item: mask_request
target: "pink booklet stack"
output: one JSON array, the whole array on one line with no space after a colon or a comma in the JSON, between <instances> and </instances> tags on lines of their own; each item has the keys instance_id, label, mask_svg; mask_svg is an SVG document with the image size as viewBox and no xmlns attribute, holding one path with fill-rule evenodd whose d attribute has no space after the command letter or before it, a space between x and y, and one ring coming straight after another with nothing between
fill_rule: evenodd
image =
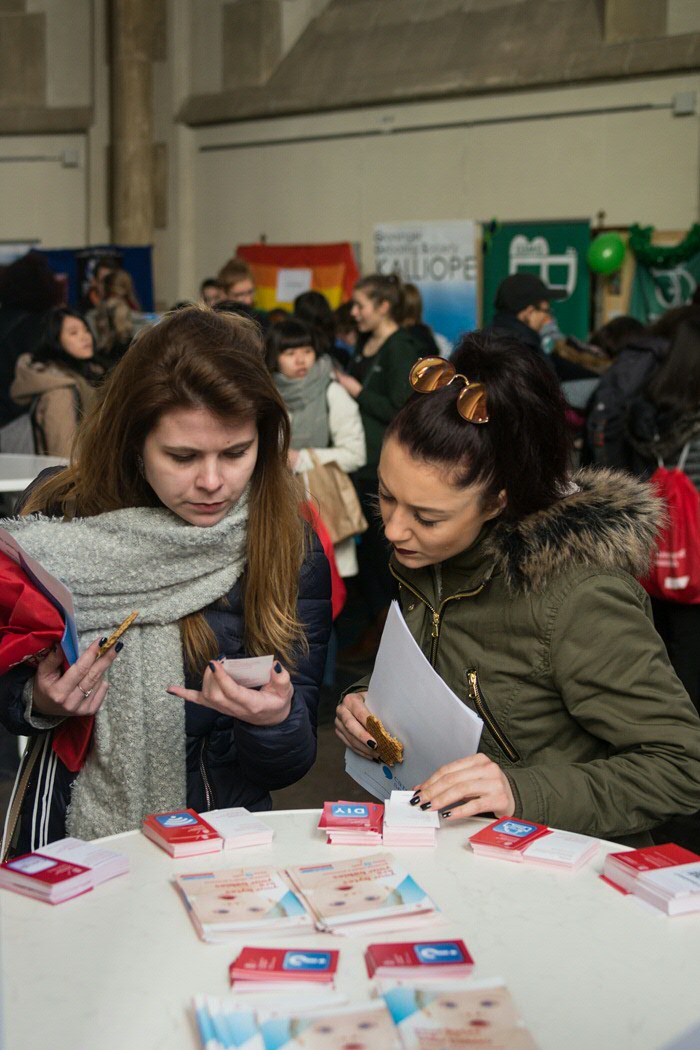
<instances>
[{"instance_id":1,"label":"pink booklet stack","mask_svg":"<svg viewBox=\"0 0 700 1050\"><path fill-rule=\"evenodd\" d=\"M223 850L269 844L273 840L274 830L241 806L219 810L214 810L201 814L189 809L149 815L144 819L142 829L144 834L172 856L176 858L216 852Z\"/></svg>"},{"instance_id":2,"label":"pink booklet stack","mask_svg":"<svg viewBox=\"0 0 700 1050\"><path fill-rule=\"evenodd\" d=\"M665 844L634 850L608 854L604 860L602 879L623 893L636 896L669 915L690 913L700 910L700 856L675 844Z\"/></svg>"},{"instance_id":3,"label":"pink booklet stack","mask_svg":"<svg viewBox=\"0 0 700 1050\"><path fill-rule=\"evenodd\" d=\"M465 978L471 974L475 964L462 939L397 943L370 944L364 955L369 978L388 979L415 982Z\"/></svg>"},{"instance_id":4,"label":"pink booklet stack","mask_svg":"<svg viewBox=\"0 0 700 1050\"><path fill-rule=\"evenodd\" d=\"M359 845L373 845L381 843L384 812L384 805L376 803L341 801L325 802L318 827L326 831L328 844Z\"/></svg>"},{"instance_id":5,"label":"pink booklet stack","mask_svg":"<svg viewBox=\"0 0 700 1050\"><path fill-rule=\"evenodd\" d=\"M383 843L387 846L435 846L437 831L440 825L440 819L437 812L425 811L410 805L410 800L416 792L393 790L385 805L383 836Z\"/></svg>"},{"instance_id":6,"label":"pink booklet stack","mask_svg":"<svg viewBox=\"0 0 700 1050\"><path fill-rule=\"evenodd\" d=\"M255 947L245 947L230 965L229 974L231 985L235 990L243 992L261 991L267 993L278 991L290 992L295 990L327 988L334 989L334 979L338 964L339 952L335 950L296 949Z\"/></svg>"},{"instance_id":7,"label":"pink booklet stack","mask_svg":"<svg viewBox=\"0 0 700 1050\"><path fill-rule=\"evenodd\" d=\"M599 840L583 835L551 829L546 826L511 818L501 818L470 837L471 849L478 855L489 856L516 862L526 862L564 870L577 870L596 854L600 845Z\"/></svg>"},{"instance_id":8,"label":"pink booklet stack","mask_svg":"<svg viewBox=\"0 0 700 1050\"><path fill-rule=\"evenodd\" d=\"M129 861L126 855L74 838L66 838L44 847L41 851L23 855L0 865L0 887L53 904L58 904L90 891L96 886L129 870Z\"/></svg>"}]
</instances>

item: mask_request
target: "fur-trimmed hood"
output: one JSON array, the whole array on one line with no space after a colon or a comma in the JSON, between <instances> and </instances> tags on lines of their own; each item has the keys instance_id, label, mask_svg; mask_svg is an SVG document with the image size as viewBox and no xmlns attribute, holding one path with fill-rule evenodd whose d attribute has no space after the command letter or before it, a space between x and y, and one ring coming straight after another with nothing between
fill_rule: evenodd
<instances>
[{"instance_id":1,"label":"fur-trimmed hood","mask_svg":"<svg viewBox=\"0 0 700 1050\"><path fill-rule=\"evenodd\" d=\"M656 535L663 520L663 504L653 495L649 485L621 472L604 468L590 469L586 468L573 475L570 492L551 507L513 524L503 522L493 528L486 541L486 552L495 559L495 570L502 572L510 591L540 592L556 577L574 567L592 567L611 571L624 570L637 577L645 574Z\"/></svg>"}]
</instances>

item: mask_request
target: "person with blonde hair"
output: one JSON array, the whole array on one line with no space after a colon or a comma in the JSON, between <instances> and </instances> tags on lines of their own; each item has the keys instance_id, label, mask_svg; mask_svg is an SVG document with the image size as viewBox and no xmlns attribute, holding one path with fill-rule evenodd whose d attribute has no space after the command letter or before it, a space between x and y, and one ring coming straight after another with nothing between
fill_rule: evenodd
<instances>
[{"instance_id":1,"label":"person with blonde hair","mask_svg":"<svg viewBox=\"0 0 700 1050\"><path fill-rule=\"evenodd\" d=\"M134 313L141 310L131 276L126 270L116 269L107 274L103 282L104 295L95 312L95 320L98 349L107 359L118 360L128 348L135 333L135 320Z\"/></svg>"},{"instance_id":2,"label":"person with blonde hair","mask_svg":"<svg viewBox=\"0 0 700 1050\"><path fill-rule=\"evenodd\" d=\"M41 754L33 769L12 844L15 851L33 850L67 833L88 839L139 827L145 814L189 807L200 811L235 805L259 811L271 807L270 792L296 781L312 767L316 751L316 712L331 620L329 564L300 516L297 489L287 463L291 427L285 406L265 366L258 328L249 320L192 306L165 317L158 325L143 330L109 377L81 426L70 467L40 477L24 498L23 517L2 522L29 554L66 583L73 594L82 655L65 671L57 648L34 667L23 663L0 678L0 716L9 730L28 737ZM52 746L52 733L76 716L94 717L94 729L83 767L71 770ZM238 685L222 666L221 657L274 656L269 682L257 690ZM117 646L100 657L100 641L136 609L140 615Z\"/></svg>"}]
</instances>

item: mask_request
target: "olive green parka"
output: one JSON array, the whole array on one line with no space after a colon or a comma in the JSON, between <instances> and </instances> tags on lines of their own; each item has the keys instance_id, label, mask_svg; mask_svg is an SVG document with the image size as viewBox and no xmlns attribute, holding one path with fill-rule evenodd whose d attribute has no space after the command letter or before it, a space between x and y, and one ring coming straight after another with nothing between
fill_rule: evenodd
<instances>
[{"instance_id":1,"label":"olive green parka","mask_svg":"<svg viewBox=\"0 0 700 1050\"><path fill-rule=\"evenodd\" d=\"M583 470L574 477L569 493L552 507L513 524L488 524L472 547L440 565L411 571L391 559L405 621L428 659L456 694L485 720L479 749L499 765L509 780L515 800L515 816L580 833L638 844L651 841L645 832L671 817L700 810L700 719L672 668L651 619L649 599L635 578L644 572L661 513L647 486L623 474L605 470ZM425 699L426 728L430 726L430 698Z\"/></svg>"}]
</instances>

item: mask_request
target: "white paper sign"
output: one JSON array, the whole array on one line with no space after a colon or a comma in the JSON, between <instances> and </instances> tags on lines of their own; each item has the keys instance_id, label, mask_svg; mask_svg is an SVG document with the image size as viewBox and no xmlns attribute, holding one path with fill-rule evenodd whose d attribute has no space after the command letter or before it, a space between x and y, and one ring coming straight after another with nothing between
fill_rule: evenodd
<instances>
[{"instance_id":1,"label":"white paper sign","mask_svg":"<svg viewBox=\"0 0 700 1050\"><path fill-rule=\"evenodd\" d=\"M392 602L366 696L367 707L404 746L404 761L392 767L366 759L346 748L345 771L359 784L380 800L387 799L393 790L409 790L426 779L443 765L476 753L483 725L482 720L461 701L433 669L409 631L397 603Z\"/></svg>"},{"instance_id":2,"label":"white paper sign","mask_svg":"<svg viewBox=\"0 0 700 1050\"><path fill-rule=\"evenodd\" d=\"M277 273L276 290L276 299L278 303L292 303L297 296L311 289L313 280L313 270L304 268L280 268Z\"/></svg>"},{"instance_id":3,"label":"white paper sign","mask_svg":"<svg viewBox=\"0 0 700 1050\"><path fill-rule=\"evenodd\" d=\"M248 688L256 688L269 684L274 656L268 656L223 660L221 665L226 672L231 677L239 684Z\"/></svg>"}]
</instances>

